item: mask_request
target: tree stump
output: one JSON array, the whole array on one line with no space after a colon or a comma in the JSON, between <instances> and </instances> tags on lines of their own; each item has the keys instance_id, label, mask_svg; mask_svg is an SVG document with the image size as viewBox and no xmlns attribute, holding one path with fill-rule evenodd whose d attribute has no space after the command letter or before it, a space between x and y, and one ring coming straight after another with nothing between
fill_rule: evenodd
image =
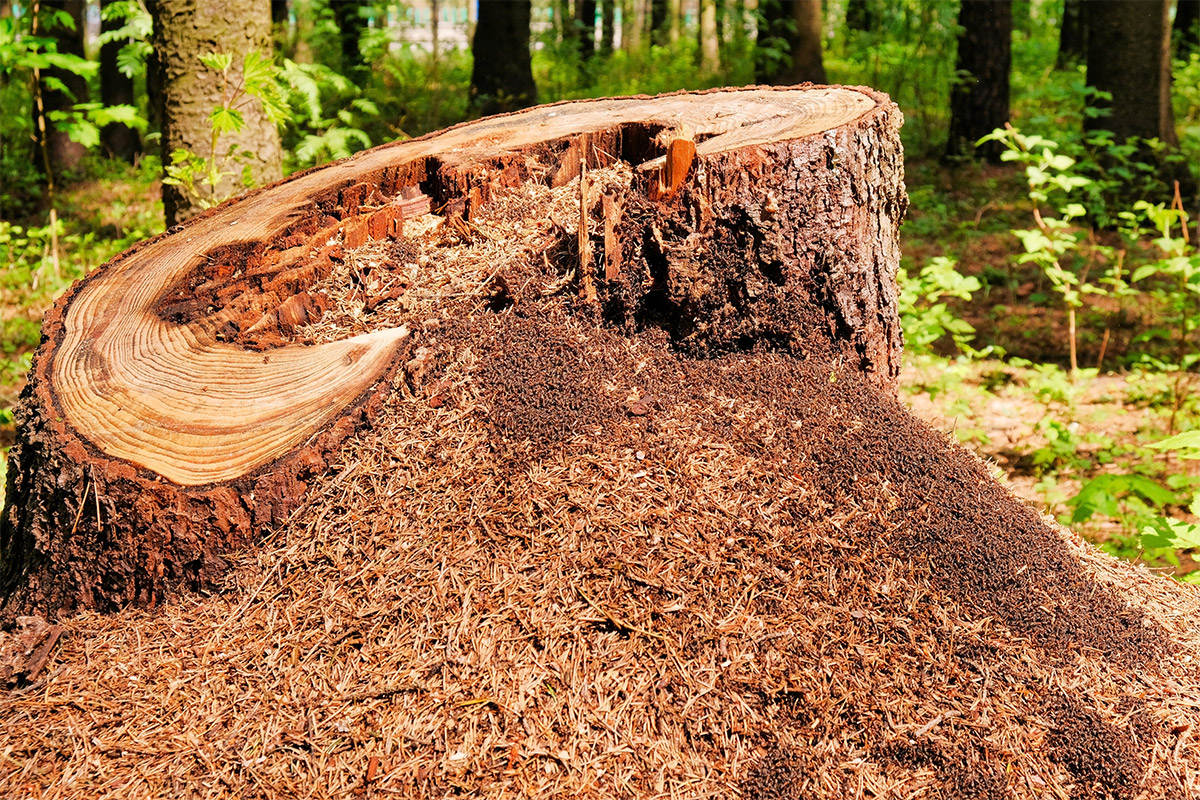
<instances>
[{"instance_id":1,"label":"tree stump","mask_svg":"<svg viewBox=\"0 0 1200 800\"><path fill-rule=\"evenodd\" d=\"M481 121L304 174L218 209L124 256L75 288L51 315L21 412L2 541L8 616L39 610L0 634L0 719L0 749L21 764L0 772L0 794L98 795L117 783L164 796L219 783L231 794L625 798L648 797L1182 797L1200 787L1200 594L1100 553L1014 497L978 458L913 417L897 397L896 226L904 206L896 107L870 90L807 87L569 103ZM65 615L67 608L151 605L185 589L221 591L145 612Z\"/></svg>"},{"instance_id":2,"label":"tree stump","mask_svg":"<svg viewBox=\"0 0 1200 800\"><path fill-rule=\"evenodd\" d=\"M288 516L324 472L339 443L370 418L411 367L413 349L407 325L314 345L303 337L304 326L321 318L330 301L312 288L356 247L387 240L402 249L422 218L470 232L473 218L499 190L580 184L579 220L563 220L563 247L555 259L571 263L572 274L555 290L577 296L580 311L623 329L661 326L679 348L695 353L748 349L758 343L800 354L833 340L840 359L881 387L894 388L902 343L896 308L897 228L905 208L898 110L885 96L862 88L804 87L742 90L564 103L468 123L421 139L387 145L297 176L229 202L130 250L70 289L49 314L19 410L0 545L5 613L156 604L173 590L210 587L225 566L221 556ZM628 186L600 191L588 174L620 164L633 168ZM517 289L482 285L478 291L505 296Z\"/></svg>"}]
</instances>

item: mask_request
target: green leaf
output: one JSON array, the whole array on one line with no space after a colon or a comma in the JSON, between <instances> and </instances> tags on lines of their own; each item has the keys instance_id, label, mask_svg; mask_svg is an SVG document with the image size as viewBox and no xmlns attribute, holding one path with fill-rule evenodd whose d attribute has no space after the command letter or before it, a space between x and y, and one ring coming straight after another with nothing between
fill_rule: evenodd
<instances>
[{"instance_id":1,"label":"green leaf","mask_svg":"<svg viewBox=\"0 0 1200 800\"><path fill-rule=\"evenodd\" d=\"M227 53L221 53L212 52L205 54L201 54L199 58L203 64L211 70L219 72L224 72L228 70L232 64L232 55Z\"/></svg>"},{"instance_id":2,"label":"green leaf","mask_svg":"<svg viewBox=\"0 0 1200 800\"><path fill-rule=\"evenodd\" d=\"M1196 450L1200 451L1200 431L1187 431L1168 438L1168 439L1148 445L1149 448L1157 450ZM1188 455L1181 455L1181 457L1195 457Z\"/></svg>"},{"instance_id":3,"label":"green leaf","mask_svg":"<svg viewBox=\"0 0 1200 800\"><path fill-rule=\"evenodd\" d=\"M1158 273L1160 270L1160 264L1155 263L1139 266L1132 274L1130 278L1130 282L1137 282L1145 278Z\"/></svg>"},{"instance_id":4,"label":"green leaf","mask_svg":"<svg viewBox=\"0 0 1200 800\"><path fill-rule=\"evenodd\" d=\"M223 106L215 107L209 116L213 130L219 134L224 133L237 132L243 129L245 123L242 115L239 111Z\"/></svg>"}]
</instances>

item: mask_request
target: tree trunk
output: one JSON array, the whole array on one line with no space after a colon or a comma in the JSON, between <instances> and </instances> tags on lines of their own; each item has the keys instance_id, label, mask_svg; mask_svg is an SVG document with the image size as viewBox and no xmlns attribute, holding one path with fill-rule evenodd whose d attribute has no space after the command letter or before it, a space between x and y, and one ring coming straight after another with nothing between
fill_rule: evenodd
<instances>
[{"instance_id":1,"label":"tree trunk","mask_svg":"<svg viewBox=\"0 0 1200 800\"><path fill-rule=\"evenodd\" d=\"M720 67L720 42L717 26L717 0L700 0L699 38L700 50L700 66L702 71L709 73L716 72Z\"/></svg>"},{"instance_id":2,"label":"tree trunk","mask_svg":"<svg viewBox=\"0 0 1200 800\"><path fill-rule=\"evenodd\" d=\"M873 6L875 0L847 0L845 23L850 30L866 32L875 30L877 25L877 11Z\"/></svg>"},{"instance_id":3,"label":"tree trunk","mask_svg":"<svg viewBox=\"0 0 1200 800\"><path fill-rule=\"evenodd\" d=\"M147 5L154 19L154 42L158 74L151 82L161 89L157 91L165 164L176 149L185 149L205 159L214 158L226 174L214 191L219 198L236 192L246 167L254 183L263 184L281 177L281 149L278 131L262 112L261 106L255 99L241 108L245 124L240 132L221 133L214 153L212 127L208 115L223 102L221 77L203 66L198 56L209 51L232 55L235 74L247 53L271 54L271 24L268 0L225 0L200 4L192 0L155 0ZM201 208L199 199L184 192L179 186L163 185L163 203L168 228L196 214ZM234 157L226 157L231 148L237 151Z\"/></svg>"},{"instance_id":4,"label":"tree trunk","mask_svg":"<svg viewBox=\"0 0 1200 800\"><path fill-rule=\"evenodd\" d=\"M431 54L435 62L439 56L440 48L440 28L441 0L430 0L430 23L431 45Z\"/></svg>"},{"instance_id":5,"label":"tree trunk","mask_svg":"<svg viewBox=\"0 0 1200 800\"><path fill-rule=\"evenodd\" d=\"M670 41L670 0L648 0L650 5L649 24L650 39L653 44L664 45Z\"/></svg>"},{"instance_id":6,"label":"tree trunk","mask_svg":"<svg viewBox=\"0 0 1200 800\"><path fill-rule=\"evenodd\" d=\"M1178 48L1176 58L1186 58L1188 54L1200 48L1200 0L1178 0L1173 28Z\"/></svg>"},{"instance_id":7,"label":"tree trunk","mask_svg":"<svg viewBox=\"0 0 1200 800\"><path fill-rule=\"evenodd\" d=\"M8 597L1 614L154 604L177 589L211 587L224 566L221 556L286 518L334 460L340 443L376 414L390 393L410 391L423 363L403 325L309 347L297 343L297 327L319 316L328 302L317 285L355 247L387 239L411 254L415 235L404 221L432 211L443 216L432 236L473 235L471 221L500 189L581 184L598 168L627 165L627 185L585 190L578 214L594 224L567 232L562 218L553 258L576 260L571 286L563 283L550 259L532 258L546 273L479 291L519 295L512 302L534 302L552 284L580 296L585 313L620 330L661 327L680 350L700 354L739 351L757 340L799 356L830 343L832 358L887 392L895 392L901 348L896 289L899 220L905 208L898 110L886 97L861 88L811 90L743 90L567 103L458 126L435 136L384 146L233 200L127 252L68 291L49 314L18 415L17 442L10 453L7 506L0 518L0 595Z\"/></svg>"},{"instance_id":8,"label":"tree trunk","mask_svg":"<svg viewBox=\"0 0 1200 800\"><path fill-rule=\"evenodd\" d=\"M822 57L823 20L820 0L763 0L760 6L763 16L763 26L758 33L759 47L766 47L769 40L782 43L787 55L782 64L774 65L760 63L756 71L759 82L774 85L791 85L805 82L826 83L826 77Z\"/></svg>"},{"instance_id":9,"label":"tree trunk","mask_svg":"<svg viewBox=\"0 0 1200 800\"><path fill-rule=\"evenodd\" d=\"M1097 105L1111 109L1109 116L1085 119L1085 125L1090 129L1110 130L1121 143L1129 137L1156 138L1170 145L1177 145L1170 90L1171 82L1169 0L1107 0L1088 4L1087 83L1094 88L1112 94L1111 102L1097 101Z\"/></svg>"},{"instance_id":10,"label":"tree trunk","mask_svg":"<svg viewBox=\"0 0 1200 800\"><path fill-rule=\"evenodd\" d=\"M51 67L41 71L44 112L48 115L54 112L70 112L75 104L87 102L87 82L85 78L63 69ZM83 0L43 0L42 9L66 12L71 21L70 25L59 25L41 34L51 36L55 41L57 52L84 57L84 27L86 4ZM58 129L48 117L45 122L46 128L46 139L51 170L57 175L77 167L86 153L86 147L71 140L67 133ZM67 88L66 93L47 84L49 78L59 81ZM38 166L43 168L42 159L37 159ZM33 128L35 132L39 130L36 120Z\"/></svg>"},{"instance_id":11,"label":"tree trunk","mask_svg":"<svg viewBox=\"0 0 1200 800\"><path fill-rule=\"evenodd\" d=\"M601 0L601 35L600 52L604 55L609 55L613 52L616 33L616 6L617 0Z\"/></svg>"},{"instance_id":12,"label":"tree trunk","mask_svg":"<svg viewBox=\"0 0 1200 800\"><path fill-rule=\"evenodd\" d=\"M956 71L960 77L952 89L950 108L951 115L945 156L953 158L970 157L975 153L975 142L1009 120L1012 23L1012 0L975 0L961 4L958 21L961 29L958 41ZM990 161L998 163L1003 149L998 142L989 142L980 148L981 154Z\"/></svg>"},{"instance_id":13,"label":"tree trunk","mask_svg":"<svg viewBox=\"0 0 1200 800\"><path fill-rule=\"evenodd\" d=\"M482 0L479 4L479 18L476 30L484 35L475 35L472 44L474 59L471 83L471 93L474 104L484 116L527 107L537 102L537 88L532 75L530 43L531 0Z\"/></svg>"},{"instance_id":14,"label":"tree trunk","mask_svg":"<svg viewBox=\"0 0 1200 800\"><path fill-rule=\"evenodd\" d=\"M360 40L363 32L367 27L367 19L362 12L368 5L355 0L336 0L331 4L340 35L342 73L361 84L367 75L367 67L364 63L361 51Z\"/></svg>"},{"instance_id":15,"label":"tree trunk","mask_svg":"<svg viewBox=\"0 0 1200 800\"><path fill-rule=\"evenodd\" d=\"M121 72L117 64L117 55L123 45L121 41L110 41L100 47L100 79L101 101L106 105L136 105L133 78ZM135 129L119 123L114 123L104 127L101 133L101 142L110 156L132 163L140 148L140 139ZM102 32L120 28L121 20L102 20Z\"/></svg>"},{"instance_id":16,"label":"tree trunk","mask_svg":"<svg viewBox=\"0 0 1200 800\"><path fill-rule=\"evenodd\" d=\"M576 0L576 33L580 57L583 62L589 61L595 53L595 44L597 0Z\"/></svg>"},{"instance_id":17,"label":"tree trunk","mask_svg":"<svg viewBox=\"0 0 1200 800\"><path fill-rule=\"evenodd\" d=\"M1086 53L1086 15L1087 3L1083 0L1064 0L1064 8L1061 22L1059 47L1056 62L1056 68L1061 69L1069 68L1081 61Z\"/></svg>"},{"instance_id":18,"label":"tree trunk","mask_svg":"<svg viewBox=\"0 0 1200 800\"><path fill-rule=\"evenodd\" d=\"M627 52L635 52L642 46L643 34L645 27L645 8L647 0L621 0L622 6L622 23L621 48Z\"/></svg>"}]
</instances>

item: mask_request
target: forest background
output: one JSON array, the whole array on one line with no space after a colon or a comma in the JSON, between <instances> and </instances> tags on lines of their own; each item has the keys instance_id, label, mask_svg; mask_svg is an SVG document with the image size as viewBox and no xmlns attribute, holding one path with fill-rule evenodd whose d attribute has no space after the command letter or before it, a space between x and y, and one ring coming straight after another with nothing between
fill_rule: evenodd
<instances>
[{"instance_id":1,"label":"forest background","mask_svg":"<svg viewBox=\"0 0 1200 800\"><path fill-rule=\"evenodd\" d=\"M326 0L59 0L28 3L0 0L0 455L12 444L15 405L40 336L41 316L65 288L129 246L243 190L387 141L415 136L475 117L557 100L752 84L834 83L867 85L889 93L903 110L909 209L902 235L901 309L907 342L902 394L914 411L980 454L1019 496L1077 529L1103 549L1189 581L1200 582L1200 385L1200 264L1195 223L1200 197L1200 0L554 0L419 0L361 3Z\"/></svg>"}]
</instances>

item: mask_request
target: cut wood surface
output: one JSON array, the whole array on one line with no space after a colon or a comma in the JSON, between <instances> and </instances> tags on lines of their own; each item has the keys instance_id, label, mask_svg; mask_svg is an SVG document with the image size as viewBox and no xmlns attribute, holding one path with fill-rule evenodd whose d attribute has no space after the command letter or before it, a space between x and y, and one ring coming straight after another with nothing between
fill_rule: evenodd
<instances>
[{"instance_id":1,"label":"cut wood surface","mask_svg":"<svg viewBox=\"0 0 1200 800\"><path fill-rule=\"evenodd\" d=\"M311 290L355 249L374 241L409 242L428 219L465 229L497 192L524 186L578 186L579 218L573 255L577 267L563 284L612 323L637 328L650 316L665 318L680 346L717 352L764 338L787 348L809 336L794 318L797 290L827 308L826 328L844 344L846 358L882 386L894 385L901 340L894 307L895 233L904 204L896 109L885 97L860 88L806 87L797 89L755 89L564 103L486 119L412 141L388 145L298 176L230 202L127 252L69 291L49 316L20 414L22 434L11 458L8 504L0 531L3 587L11 614L21 608L100 607L157 602L170 585L203 586L222 570L221 554L287 515L321 474L338 443L374 413L414 343L408 333L421 319L317 343L304 333L329 312L327 295ZM620 191L592 191L587 172L618 164L634 168L634 182ZM603 216L603 231L590 232L591 215ZM391 297L376 296L363 303L368 312ZM483 279L476 293L493 290Z\"/></svg>"},{"instance_id":2,"label":"cut wood surface","mask_svg":"<svg viewBox=\"0 0 1200 800\"><path fill-rule=\"evenodd\" d=\"M258 276L298 269L330 239L347 239L348 228L394 212L394 207L344 215L335 229L325 228L298 243L297 234L311 229L321 214L319 197L336 187L364 186L364 194L383 191L388 178L413 185L428 179L427 157L439 157L444 167L488 169L488 160L573 136L597 135L608 145L621 141L620 126L631 123L666 129L687 126L706 139L690 151L699 156L793 139L843 125L876 108L873 98L850 89L759 91L553 106L462 127L451 133L377 151L279 185L219 211L118 261L82 287L67 306L63 337L55 350L52 381L61 410L72 428L105 453L149 469L185 486L235 479L283 455L325 424L379 379L407 330L382 331L313 348L296 345L272 348L267 356L220 340L220 330L231 321L229 312L181 324L162 319L157 312L168 296L202 272L241 271L247 252L270 268ZM642 169L664 169L669 188L676 190L691 164L675 166L676 178L664 156L642 163ZM408 180L385 174L394 169Z\"/></svg>"}]
</instances>

